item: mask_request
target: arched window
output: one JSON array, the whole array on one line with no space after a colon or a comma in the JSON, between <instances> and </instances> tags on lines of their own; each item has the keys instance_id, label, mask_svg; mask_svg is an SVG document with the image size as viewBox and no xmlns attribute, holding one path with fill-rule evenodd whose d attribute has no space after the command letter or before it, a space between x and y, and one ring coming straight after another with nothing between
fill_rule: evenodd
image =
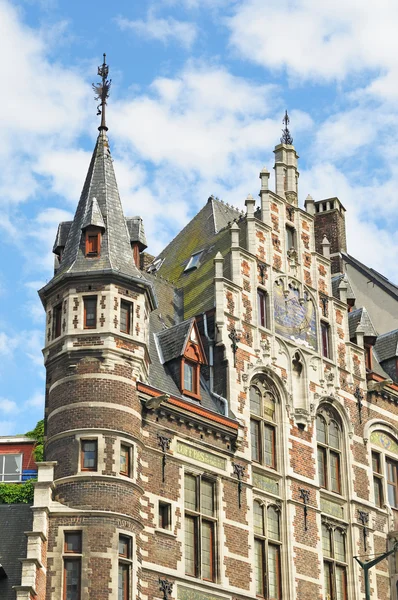
<instances>
[{"instance_id":1,"label":"arched window","mask_svg":"<svg viewBox=\"0 0 398 600\"><path fill-rule=\"evenodd\" d=\"M250 406L251 418L250 422L251 430L251 452L252 460L270 468L277 469L276 452L275 402L275 398L268 385L265 379L259 377L255 379L250 387Z\"/></svg>"},{"instance_id":2,"label":"arched window","mask_svg":"<svg viewBox=\"0 0 398 600\"><path fill-rule=\"evenodd\" d=\"M342 447L341 424L340 419L332 408L322 407L318 412L316 422L317 450L318 475L319 477L320 487L341 494L341 455Z\"/></svg>"},{"instance_id":3,"label":"arched window","mask_svg":"<svg viewBox=\"0 0 398 600\"><path fill-rule=\"evenodd\" d=\"M255 574L256 596L270 600L278 600L282 598L281 593L281 587L280 548L281 544L280 527L280 519L279 508L274 505L265 505L255 500L254 505L255 566Z\"/></svg>"},{"instance_id":4,"label":"arched window","mask_svg":"<svg viewBox=\"0 0 398 600\"><path fill-rule=\"evenodd\" d=\"M340 527L331 525L330 523L322 523L322 546L324 570L324 598L328 600L336 599L343 600L347 600L347 568L346 545L346 533L344 529Z\"/></svg>"},{"instance_id":5,"label":"arched window","mask_svg":"<svg viewBox=\"0 0 398 600\"><path fill-rule=\"evenodd\" d=\"M395 459L398 454L398 444L394 437L387 432L382 430L376 430L371 433L370 440L372 447L372 463L373 475L374 501L377 506L383 507L386 502L394 509L398 509L398 461Z\"/></svg>"}]
</instances>

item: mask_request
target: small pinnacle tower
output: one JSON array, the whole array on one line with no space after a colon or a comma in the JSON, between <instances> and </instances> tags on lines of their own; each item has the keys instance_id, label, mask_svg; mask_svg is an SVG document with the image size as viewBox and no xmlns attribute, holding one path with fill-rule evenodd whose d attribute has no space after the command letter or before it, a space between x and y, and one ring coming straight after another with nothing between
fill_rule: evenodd
<instances>
[{"instance_id":1,"label":"small pinnacle tower","mask_svg":"<svg viewBox=\"0 0 398 600\"><path fill-rule=\"evenodd\" d=\"M299 157L293 145L293 140L288 127L290 120L286 109L283 120L284 128L282 131L281 143L275 147L274 153L275 155L275 163L274 167L275 171L276 189L276 193L281 197L285 199L294 206L298 206L298 179L299 175L297 163Z\"/></svg>"}]
</instances>

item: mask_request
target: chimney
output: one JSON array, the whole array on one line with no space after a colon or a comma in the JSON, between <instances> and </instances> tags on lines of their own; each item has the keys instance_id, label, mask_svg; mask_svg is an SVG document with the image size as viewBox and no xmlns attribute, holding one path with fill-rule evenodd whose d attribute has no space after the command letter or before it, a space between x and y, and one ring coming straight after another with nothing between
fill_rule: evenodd
<instances>
[{"instance_id":1,"label":"chimney","mask_svg":"<svg viewBox=\"0 0 398 600\"><path fill-rule=\"evenodd\" d=\"M341 253L347 253L345 221L345 209L337 197L314 202L315 213L314 214L315 240L315 246L318 253L323 254L323 240L325 235L330 244L330 248L331 270L332 274L344 273L343 264Z\"/></svg>"}]
</instances>

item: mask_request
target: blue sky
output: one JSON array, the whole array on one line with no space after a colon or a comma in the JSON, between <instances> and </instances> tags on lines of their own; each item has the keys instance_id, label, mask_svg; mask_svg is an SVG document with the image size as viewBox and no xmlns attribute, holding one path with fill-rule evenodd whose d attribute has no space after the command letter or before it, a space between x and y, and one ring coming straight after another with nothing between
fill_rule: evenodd
<instances>
[{"instance_id":1,"label":"blue sky","mask_svg":"<svg viewBox=\"0 0 398 600\"><path fill-rule=\"evenodd\" d=\"M143 216L151 253L156 254L205 202L211 193L242 209L248 192L257 197L259 186L258 173L265 164L272 171L274 147L279 141L285 107L289 110L295 146L300 156L300 205L309 193L316 199L338 196L346 208L349 252L398 283L398 35L398 3L394 0L338 0L320 3L312 0L153 0L106 2L102 0L0 0L0 54L2 58L0 207L0 435L25 432L42 416L45 383L41 352L44 334L44 315L36 290L51 278L53 258L51 250L58 222L73 217L96 137L98 124L91 83L97 81L96 69L106 51L113 81L108 113L109 136L125 214Z\"/></svg>"}]
</instances>

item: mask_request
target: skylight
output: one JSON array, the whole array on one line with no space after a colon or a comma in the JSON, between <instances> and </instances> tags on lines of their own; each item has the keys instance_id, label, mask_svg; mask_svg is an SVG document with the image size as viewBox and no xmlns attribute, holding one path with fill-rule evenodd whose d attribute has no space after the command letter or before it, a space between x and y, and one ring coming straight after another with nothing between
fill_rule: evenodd
<instances>
[{"instance_id":1,"label":"skylight","mask_svg":"<svg viewBox=\"0 0 398 600\"><path fill-rule=\"evenodd\" d=\"M203 251L201 251L196 253L192 254L187 265L184 270L185 271L192 270L190 269L198 268Z\"/></svg>"}]
</instances>

